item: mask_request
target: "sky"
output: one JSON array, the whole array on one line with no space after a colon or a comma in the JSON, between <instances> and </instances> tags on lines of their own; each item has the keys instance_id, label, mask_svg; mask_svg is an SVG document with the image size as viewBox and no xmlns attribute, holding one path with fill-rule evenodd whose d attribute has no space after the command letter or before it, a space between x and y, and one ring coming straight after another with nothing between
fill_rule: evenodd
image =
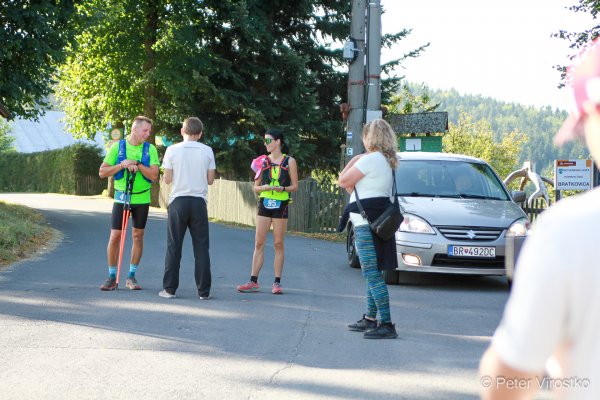
<instances>
[{"instance_id":1,"label":"sky","mask_svg":"<svg viewBox=\"0 0 600 400\"><path fill-rule=\"evenodd\" d=\"M454 88L463 94L478 94L504 101L543 107L548 105L565 110L573 110L572 94L568 88L557 89L561 75L553 66L570 64L568 56L573 53L567 40L552 38L551 34L562 29L580 31L594 25L590 15L568 11L566 7L576 4L578 0L507 0L499 1L477 0L430 0L416 1L380 0L385 12L382 18L382 33L392 33L404 29L412 29L412 33L391 50L382 50L382 63L412 50L428 41L430 45L418 58L407 61L397 73L404 76L408 81L418 83L423 82L433 89L447 89Z\"/></svg>"}]
</instances>

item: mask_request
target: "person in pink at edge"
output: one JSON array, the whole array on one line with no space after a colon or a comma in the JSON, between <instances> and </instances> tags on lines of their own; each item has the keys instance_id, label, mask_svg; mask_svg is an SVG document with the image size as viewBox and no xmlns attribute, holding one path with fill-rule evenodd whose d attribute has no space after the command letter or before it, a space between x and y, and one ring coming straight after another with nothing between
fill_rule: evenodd
<instances>
[{"instance_id":1,"label":"person in pink at edge","mask_svg":"<svg viewBox=\"0 0 600 400\"><path fill-rule=\"evenodd\" d=\"M284 237L287 226L289 194L296 191L298 187L298 178L297 165L295 159L289 156L282 131L278 129L269 129L264 136L264 143L269 155L260 157L252 162L251 167L256 173L254 180L254 191L259 194L258 213L256 220L255 246L253 255L250 281L236 287L237 291L244 293L255 292L259 291L258 276L264 261L264 248L268 231L272 225L275 253L274 264L275 278L272 288L272 294L282 294L281 278L284 262Z\"/></svg>"},{"instance_id":2,"label":"person in pink at edge","mask_svg":"<svg viewBox=\"0 0 600 400\"><path fill-rule=\"evenodd\" d=\"M512 290L501 321L480 363L480 386L482 399L531 399L541 386L550 388L559 399L600 400L600 265L597 249L600 232L600 189L596 189L561 200L544 212L536 222L520 253ZM577 109L564 123L555 137L555 143L560 145L574 138L583 139L596 163L600 165L600 48L595 41L581 58L581 62L570 69Z\"/></svg>"}]
</instances>

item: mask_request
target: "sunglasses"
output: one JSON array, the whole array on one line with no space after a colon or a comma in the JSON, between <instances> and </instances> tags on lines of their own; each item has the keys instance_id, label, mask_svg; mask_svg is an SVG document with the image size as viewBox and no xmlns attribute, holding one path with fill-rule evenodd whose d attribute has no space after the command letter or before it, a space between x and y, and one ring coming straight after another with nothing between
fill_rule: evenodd
<instances>
[{"instance_id":1,"label":"sunglasses","mask_svg":"<svg viewBox=\"0 0 600 400\"><path fill-rule=\"evenodd\" d=\"M269 138L264 138L264 142L265 144L269 144L275 139Z\"/></svg>"}]
</instances>

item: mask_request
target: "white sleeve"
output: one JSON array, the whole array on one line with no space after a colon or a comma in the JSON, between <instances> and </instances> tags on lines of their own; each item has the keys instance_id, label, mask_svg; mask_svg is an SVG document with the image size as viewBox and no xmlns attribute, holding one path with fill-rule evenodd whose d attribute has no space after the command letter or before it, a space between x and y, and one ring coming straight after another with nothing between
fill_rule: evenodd
<instances>
[{"instance_id":1,"label":"white sleeve","mask_svg":"<svg viewBox=\"0 0 600 400\"><path fill-rule=\"evenodd\" d=\"M173 168L171 160L171 147L167 147L166 151L164 155L163 160L162 167L166 169L173 169Z\"/></svg>"},{"instance_id":2,"label":"white sleeve","mask_svg":"<svg viewBox=\"0 0 600 400\"><path fill-rule=\"evenodd\" d=\"M209 146L209 164L208 169L211 170L216 170L216 164L213 150Z\"/></svg>"},{"instance_id":3,"label":"white sleeve","mask_svg":"<svg viewBox=\"0 0 600 400\"><path fill-rule=\"evenodd\" d=\"M372 171L374 163L372 159L371 158L374 153L370 153L361 157L354 165L357 169L365 175Z\"/></svg>"},{"instance_id":4,"label":"white sleeve","mask_svg":"<svg viewBox=\"0 0 600 400\"><path fill-rule=\"evenodd\" d=\"M492 339L492 345L503 361L513 368L529 372L543 371L546 362L566 336L566 324L569 266L568 253L558 245L549 246L549 243L559 243L557 230L552 228L557 223L540 218L532 235L528 237L519 256L513 288L504 312L503 318Z\"/></svg>"}]
</instances>

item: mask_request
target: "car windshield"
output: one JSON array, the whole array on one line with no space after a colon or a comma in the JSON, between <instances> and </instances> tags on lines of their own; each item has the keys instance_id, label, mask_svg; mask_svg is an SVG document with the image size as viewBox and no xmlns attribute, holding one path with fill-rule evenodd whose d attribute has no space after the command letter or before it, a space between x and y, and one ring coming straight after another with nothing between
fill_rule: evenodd
<instances>
[{"instance_id":1,"label":"car windshield","mask_svg":"<svg viewBox=\"0 0 600 400\"><path fill-rule=\"evenodd\" d=\"M400 196L425 197L471 198L480 199L493 199L507 201L511 199L497 176L487 164L473 163L466 161L434 160L400 160L396 174L397 191Z\"/></svg>"}]
</instances>

